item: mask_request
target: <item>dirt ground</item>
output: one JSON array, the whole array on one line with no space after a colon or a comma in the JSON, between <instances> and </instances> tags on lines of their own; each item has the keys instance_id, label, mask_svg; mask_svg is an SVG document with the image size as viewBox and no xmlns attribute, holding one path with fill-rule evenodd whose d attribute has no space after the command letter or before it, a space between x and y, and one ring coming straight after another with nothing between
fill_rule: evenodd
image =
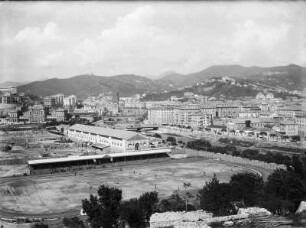
<instances>
[{"instance_id":1,"label":"dirt ground","mask_svg":"<svg viewBox=\"0 0 306 228\"><path fill-rule=\"evenodd\" d=\"M90 193L96 194L98 186L102 184L106 184L110 186L115 186L122 189L124 199L136 197L147 191L159 191L159 197L163 197L169 195L176 190L184 190L183 183L190 183L191 187L187 190L199 189L216 174L218 178L221 182L227 182L234 173L245 172L244 168L227 164L221 164L217 161L209 160L202 158L191 158L180 160L146 164L135 166L124 166L120 172L117 166L116 170L111 169L105 170L95 170L90 173L80 173L69 176L55 176L43 177L35 176L22 180L13 181L0 185L0 194L1 202L0 207L6 210L19 211L25 213L53 213L65 211L81 207L81 199L88 198Z\"/></svg>"},{"instance_id":2,"label":"dirt ground","mask_svg":"<svg viewBox=\"0 0 306 228\"><path fill-rule=\"evenodd\" d=\"M18 176L25 174L23 173L28 173L28 170L27 165L0 165L0 177L7 177L15 175L20 175Z\"/></svg>"}]
</instances>

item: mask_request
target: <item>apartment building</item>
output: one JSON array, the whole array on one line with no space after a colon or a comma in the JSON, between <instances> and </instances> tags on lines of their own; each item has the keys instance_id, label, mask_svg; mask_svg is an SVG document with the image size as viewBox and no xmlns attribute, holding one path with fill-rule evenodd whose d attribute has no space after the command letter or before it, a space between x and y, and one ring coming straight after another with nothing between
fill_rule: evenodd
<instances>
[{"instance_id":1,"label":"apartment building","mask_svg":"<svg viewBox=\"0 0 306 228\"><path fill-rule=\"evenodd\" d=\"M294 136L298 135L298 129L299 131L298 124L296 123L288 121L285 121L287 122L280 122L280 132L283 133L288 136Z\"/></svg>"},{"instance_id":2,"label":"apartment building","mask_svg":"<svg viewBox=\"0 0 306 228\"><path fill-rule=\"evenodd\" d=\"M73 106L75 105L77 101L77 97L75 95L71 95L67 97L64 97L63 99L63 103L65 107Z\"/></svg>"}]
</instances>

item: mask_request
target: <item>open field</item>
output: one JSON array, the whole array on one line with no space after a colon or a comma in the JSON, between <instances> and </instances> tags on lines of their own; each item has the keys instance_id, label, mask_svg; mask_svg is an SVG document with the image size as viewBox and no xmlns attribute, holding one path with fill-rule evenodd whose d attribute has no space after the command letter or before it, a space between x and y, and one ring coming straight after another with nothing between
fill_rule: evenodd
<instances>
[{"instance_id":1,"label":"open field","mask_svg":"<svg viewBox=\"0 0 306 228\"><path fill-rule=\"evenodd\" d=\"M218 178L221 182L227 182L234 173L243 172L248 171L245 168L227 164L218 163L218 161L203 159L205 158L190 158L188 159L166 161L155 163L146 163L141 165L118 167L105 170L93 170L92 172L72 174L69 176L40 176L26 177L23 179L12 179L7 182L0 185L1 208L9 211L16 211L26 213L55 213L67 211L71 209L80 208L81 203L81 199L88 198L90 193L96 194L99 185L105 184L123 189L123 198L126 199L138 196L147 191L158 191L160 198L169 195L175 190L184 190L183 183L190 183L191 187L189 190L199 189L216 174Z\"/></svg>"}]
</instances>

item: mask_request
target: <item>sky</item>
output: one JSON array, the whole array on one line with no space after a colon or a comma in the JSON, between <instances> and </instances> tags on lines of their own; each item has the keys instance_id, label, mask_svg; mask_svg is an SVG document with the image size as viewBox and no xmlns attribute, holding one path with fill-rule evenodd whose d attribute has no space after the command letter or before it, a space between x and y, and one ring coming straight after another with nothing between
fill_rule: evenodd
<instances>
[{"instance_id":1,"label":"sky","mask_svg":"<svg viewBox=\"0 0 306 228\"><path fill-rule=\"evenodd\" d=\"M155 77L169 71L173 71L185 74L200 71L212 65L240 64L246 66L270 66L294 64L306 66L306 2L301 1L287 2L260 2L255 1L249 2L234 1L230 2L155 2L143 1L119 2L0 2L0 81L31 81L54 77L63 78L84 74L92 74L104 76L109 76L121 74L134 74Z\"/></svg>"}]
</instances>

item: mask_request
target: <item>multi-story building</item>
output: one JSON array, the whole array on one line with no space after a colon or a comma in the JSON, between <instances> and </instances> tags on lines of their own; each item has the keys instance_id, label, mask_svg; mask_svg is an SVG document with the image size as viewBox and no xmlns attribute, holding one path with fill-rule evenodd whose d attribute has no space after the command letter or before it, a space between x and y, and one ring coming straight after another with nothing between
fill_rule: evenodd
<instances>
[{"instance_id":1,"label":"multi-story building","mask_svg":"<svg viewBox=\"0 0 306 228\"><path fill-rule=\"evenodd\" d=\"M238 106L220 106L216 107L216 117L224 118L225 117L233 118L238 117Z\"/></svg>"},{"instance_id":2,"label":"multi-story building","mask_svg":"<svg viewBox=\"0 0 306 228\"><path fill-rule=\"evenodd\" d=\"M4 88L0 88L0 92L5 95L8 95L17 94L17 88L15 87L8 87Z\"/></svg>"},{"instance_id":3,"label":"multi-story building","mask_svg":"<svg viewBox=\"0 0 306 228\"><path fill-rule=\"evenodd\" d=\"M41 105L34 105L29 107L28 111L24 112L23 117L24 120L28 120L28 122L33 123L40 123L45 121L46 113L47 115L47 110Z\"/></svg>"},{"instance_id":4,"label":"multi-story building","mask_svg":"<svg viewBox=\"0 0 306 228\"><path fill-rule=\"evenodd\" d=\"M217 116L216 115L216 107L202 107L201 110L202 114L205 115L213 117Z\"/></svg>"},{"instance_id":5,"label":"multi-story building","mask_svg":"<svg viewBox=\"0 0 306 228\"><path fill-rule=\"evenodd\" d=\"M50 96L46 97L43 99L43 101L44 105L48 107L53 107L55 104L55 98L54 98Z\"/></svg>"},{"instance_id":6,"label":"multi-story building","mask_svg":"<svg viewBox=\"0 0 306 228\"><path fill-rule=\"evenodd\" d=\"M249 111L245 111L243 112L239 112L238 115L239 118L256 118L260 115L259 114L258 112Z\"/></svg>"},{"instance_id":7,"label":"multi-story building","mask_svg":"<svg viewBox=\"0 0 306 228\"><path fill-rule=\"evenodd\" d=\"M147 109L141 108L124 108L122 111L122 115L125 116L142 116L146 114L147 113Z\"/></svg>"},{"instance_id":8,"label":"multi-story building","mask_svg":"<svg viewBox=\"0 0 306 228\"><path fill-rule=\"evenodd\" d=\"M298 125L298 131L299 135L303 136L304 138L306 135L306 115L297 115L296 118L296 122Z\"/></svg>"},{"instance_id":9,"label":"multi-story building","mask_svg":"<svg viewBox=\"0 0 306 228\"><path fill-rule=\"evenodd\" d=\"M55 94L57 95L52 95L52 97L53 97L55 101L55 105L59 105L62 106L64 102L64 94Z\"/></svg>"},{"instance_id":10,"label":"multi-story building","mask_svg":"<svg viewBox=\"0 0 306 228\"><path fill-rule=\"evenodd\" d=\"M278 116L281 117L290 118L294 118L296 114L300 112L301 111L301 107L297 106L286 106L288 107L284 107L277 110Z\"/></svg>"},{"instance_id":11,"label":"multi-story building","mask_svg":"<svg viewBox=\"0 0 306 228\"><path fill-rule=\"evenodd\" d=\"M69 95L71 96L65 97L63 98L63 102L64 106L68 107L71 106L75 106L77 99L78 98L74 95Z\"/></svg>"},{"instance_id":12,"label":"multi-story building","mask_svg":"<svg viewBox=\"0 0 306 228\"><path fill-rule=\"evenodd\" d=\"M174 122L177 122L174 124L186 126L190 126L192 123L192 121L193 117L201 115L199 107L195 106L196 107L188 107L187 105L187 107L176 109L175 116L176 117Z\"/></svg>"},{"instance_id":13,"label":"multi-story building","mask_svg":"<svg viewBox=\"0 0 306 228\"><path fill-rule=\"evenodd\" d=\"M174 108L172 107L160 107L158 108L154 108L148 109L148 122L151 124L168 124L173 125L171 124L176 124L175 115L176 112Z\"/></svg>"},{"instance_id":14,"label":"multi-story building","mask_svg":"<svg viewBox=\"0 0 306 228\"><path fill-rule=\"evenodd\" d=\"M283 133L288 136L294 136L298 135L298 129L299 131L298 124L293 122L287 121L285 122L281 122L279 128L280 126L280 132Z\"/></svg>"},{"instance_id":15,"label":"multi-story building","mask_svg":"<svg viewBox=\"0 0 306 228\"><path fill-rule=\"evenodd\" d=\"M274 99L274 95L275 94L271 93L264 94L261 92L257 94L256 97L257 100L270 100Z\"/></svg>"},{"instance_id":16,"label":"multi-story building","mask_svg":"<svg viewBox=\"0 0 306 228\"><path fill-rule=\"evenodd\" d=\"M47 120L54 120L58 122L61 122L66 120L67 118L67 113L68 111L61 108L60 109L52 110L51 109L50 115L47 116Z\"/></svg>"},{"instance_id":17,"label":"multi-story building","mask_svg":"<svg viewBox=\"0 0 306 228\"><path fill-rule=\"evenodd\" d=\"M190 118L190 122L191 123L187 124L193 128L201 127L205 127L209 125L210 125L210 117L206 115L200 114L196 115L191 115Z\"/></svg>"},{"instance_id":18,"label":"multi-story building","mask_svg":"<svg viewBox=\"0 0 306 228\"><path fill-rule=\"evenodd\" d=\"M10 111L8 114L8 119L10 123L15 123L19 122L19 118L21 115L21 111L19 110L12 110L14 111Z\"/></svg>"},{"instance_id":19,"label":"multi-story building","mask_svg":"<svg viewBox=\"0 0 306 228\"><path fill-rule=\"evenodd\" d=\"M265 100L266 96L262 93L261 92L257 94L256 97L257 100Z\"/></svg>"}]
</instances>

